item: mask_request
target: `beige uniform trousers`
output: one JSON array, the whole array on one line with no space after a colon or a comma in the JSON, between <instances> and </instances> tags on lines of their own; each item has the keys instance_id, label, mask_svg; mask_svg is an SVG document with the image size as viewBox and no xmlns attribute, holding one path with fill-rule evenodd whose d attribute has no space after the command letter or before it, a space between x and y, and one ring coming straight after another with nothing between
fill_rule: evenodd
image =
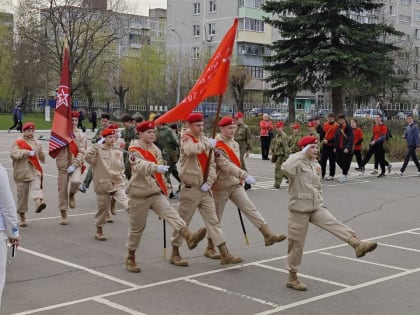
<instances>
[{"instance_id":1,"label":"beige uniform trousers","mask_svg":"<svg viewBox=\"0 0 420 315\"><path fill-rule=\"evenodd\" d=\"M351 228L340 222L325 208L323 207L313 212L305 212L289 211L288 228L288 270L292 272L297 272L301 264L304 246L309 224L310 222L323 229L331 233L345 242L348 242L350 238L355 236L355 232Z\"/></svg>"},{"instance_id":2,"label":"beige uniform trousers","mask_svg":"<svg viewBox=\"0 0 420 315\"><path fill-rule=\"evenodd\" d=\"M162 193L158 193L145 198L129 198L128 204L129 210L129 233L127 246L129 250L136 250L140 243L142 235L145 229L149 210L153 210L157 215L167 221L176 232L187 225L186 224L179 215L175 208L171 205L166 197Z\"/></svg>"},{"instance_id":3,"label":"beige uniform trousers","mask_svg":"<svg viewBox=\"0 0 420 315\"><path fill-rule=\"evenodd\" d=\"M125 192L124 188L122 188L110 193L102 193L100 194L96 193L98 210L95 216L96 224L97 227L103 227L106 223L107 215L109 214L111 202L111 196L117 204L118 202L123 209L128 209L128 198Z\"/></svg>"},{"instance_id":4,"label":"beige uniform trousers","mask_svg":"<svg viewBox=\"0 0 420 315\"><path fill-rule=\"evenodd\" d=\"M66 169L58 169L58 189L59 209L64 211L68 210L69 193L76 194L80 185L81 181L81 168L78 166L72 174L68 174ZM69 181L70 183L70 192L69 189Z\"/></svg>"},{"instance_id":5,"label":"beige uniform trousers","mask_svg":"<svg viewBox=\"0 0 420 315\"><path fill-rule=\"evenodd\" d=\"M217 191L213 191L214 201L217 215L221 223L225 206L229 198L246 216L258 229L262 226L266 224L266 222L261 214L256 207L249 198L242 185L236 185L228 190Z\"/></svg>"},{"instance_id":6,"label":"beige uniform trousers","mask_svg":"<svg viewBox=\"0 0 420 315\"><path fill-rule=\"evenodd\" d=\"M198 208L208 231L209 236L213 241L214 245L219 246L225 242L220 223L216 213L214 202L211 192L201 192L199 188L189 188L182 186L180 193L178 212L183 220L184 220L188 226L197 208ZM175 230L172 239L172 245L179 247L181 246L183 239L181 235Z\"/></svg>"},{"instance_id":7,"label":"beige uniform trousers","mask_svg":"<svg viewBox=\"0 0 420 315\"><path fill-rule=\"evenodd\" d=\"M44 199L43 192L41 188L41 174L36 174L31 182L20 182L16 183L17 191L17 212L22 213L27 212L28 208L28 199L29 195L33 200L39 199Z\"/></svg>"}]
</instances>

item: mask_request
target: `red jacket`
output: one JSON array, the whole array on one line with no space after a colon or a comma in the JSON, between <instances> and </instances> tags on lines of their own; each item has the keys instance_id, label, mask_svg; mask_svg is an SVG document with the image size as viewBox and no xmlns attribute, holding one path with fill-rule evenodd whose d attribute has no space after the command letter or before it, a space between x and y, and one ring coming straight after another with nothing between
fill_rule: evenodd
<instances>
[{"instance_id":1,"label":"red jacket","mask_svg":"<svg viewBox=\"0 0 420 315\"><path fill-rule=\"evenodd\" d=\"M376 143L380 143L386 141L387 127L384 123L379 123L381 124L375 124L373 127L373 132L372 141L373 139Z\"/></svg>"},{"instance_id":2,"label":"red jacket","mask_svg":"<svg viewBox=\"0 0 420 315\"><path fill-rule=\"evenodd\" d=\"M271 120L261 120L259 124L260 126L260 136L269 136L269 131L273 130L273 124Z\"/></svg>"},{"instance_id":3,"label":"red jacket","mask_svg":"<svg viewBox=\"0 0 420 315\"><path fill-rule=\"evenodd\" d=\"M330 122L325 122L323 127L324 135L324 140L326 140L329 142L324 145L334 146L334 139L336 132L338 128L338 125L335 121L333 124L328 123Z\"/></svg>"},{"instance_id":4,"label":"red jacket","mask_svg":"<svg viewBox=\"0 0 420 315\"><path fill-rule=\"evenodd\" d=\"M353 129L353 133L354 137L353 141L354 145L354 150L361 150L362 146L361 144L363 139L363 132L361 128L357 127Z\"/></svg>"}]
</instances>

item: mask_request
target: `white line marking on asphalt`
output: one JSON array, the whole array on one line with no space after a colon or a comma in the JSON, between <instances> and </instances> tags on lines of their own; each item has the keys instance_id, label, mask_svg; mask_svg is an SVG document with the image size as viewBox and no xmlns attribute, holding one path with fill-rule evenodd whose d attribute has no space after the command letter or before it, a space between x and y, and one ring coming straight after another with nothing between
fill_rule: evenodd
<instances>
[{"instance_id":1,"label":"white line marking on asphalt","mask_svg":"<svg viewBox=\"0 0 420 315\"><path fill-rule=\"evenodd\" d=\"M383 246L399 249L409 251L420 253L420 250L418 249L409 248L400 246L398 246L390 244L382 243L378 243L382 246Z\"/></svg>"},{"instance_id":2,"label":"white line marking on asphalt","mask_svg":"<svg viewBox=\"0 0 420 315\"><path fill-rule=\"evenodd\" d=\"M94 298L101 297L107 297L125 293L149 288L185 280L218 273L222 272L265 263L287 258L288 256L284 255L255 262L247 263L209 271L188 276L171 279L140 286L134 284L135 286L128 289L121 290L99 295L77 300L67 302L36 309L14 314L15 315L25 315L53 309L84 302L93 300ZM79 266L59 259L45 255L26 249L20 248L24 251L30 254L33 254L39 257L43 258L67 265L72 265ZM405 234L414 231L420 231L420 227L406 230L369 238L369 240L373 240ZM349 244L340 244L304 252L304 254L316 253L346 246ZM340 294L342 290L338 290L325 295L319 296L321 299ZM420 271L420 268L402 273L401 276L419 271ZM125 282L126 281L106 275L107 279L112 281L115 279ZM102 273L92 270L101 277ZM347 288L345 288L343 292L352 291ZM397 278L394 275L389 277L389 279ZM313 302L311 300L303 300L308 302L302 304ZM80 266L87 271L91 269ZM371 281L366 283L370 286Z\"/></svg>"},{"instance_id":3,"label":"white line marking on asphalt","mask_svg":"<svg viewBox=\"0 0 420 315\"><path fill-rule=\"evenodd\" d=\"M31 250L21 247L19 247L20 251L48 260L54 262L58 263L77 269L84 271L104 279L116 282L123 285L133 288L139 288L140 286L134 283L129 282L112 276L106 274L77 264L73 263L60 259L47 255Z\"/></svg>"},{"instance_id":4,"label":"white line marking on asphalt","mask_svg":"<svg viewBox=\"0 0 420 315\"><path fill-rule=\"evenodd\" d=\"M420 235L420 232L410 231L411 232L406 232L410 234Z\"/></svg>"},{"instance_id":5,"label":"white line marking on asphalt","mask_svg":"<svg viewBox=\"0 0 420 315\"><path fill-rule=\"evenodd\" d=\"M371 181L365 180L357 180L359 181L348 180L348 181L344 183L330 184L323 184L323 186L332 187L345 186L349 185L360 184L371 183Z\"/></svg>"},{"instance_id":6,"label":"white line marking on asphalt","mask_svg":"<svg viewBox=\"0 0 420 315\"><path fill-rule=\"evenodd\" d=\"M342 259L353 261L360 263L362 263L374 265L379 267L383 267L397 270L402 271L407 271L411 269L402 268L394 266L377 263L359 259L347 257L346 256L336 255L330 253L324 252L319 252L319 254L327 255L330 256Z\"/></svg>"},{"instance_id":7,"label":"white line marking on asphalt","mask_svg":"<svg viewBox=\"0 0 420 315\"><path fill-rule=\"evenodd\" d=\"M247 299L248 300L273 307L278 307L279 305L275 303L267 301L254 297L237 292L222 288L202 282L192 279L185 279L185 281L190 283L204 287L210 289L224 293L235 296Z\"/></svg>"},{"instance_id":8,"label":"white line marking on asphalt","mask_svg":"<svg viewBox=\"0 0 420 315\"><path fill-rule=\"evenodd\" d=\"M318 301L345 293L351 292L356 290L374 285L394 279L400 278L415 273L420 272L420 267L415 269L404 272L399 273L389 276L380 278L353 286L326 293L318 296L316 296L293 303L277 307L277 308L259 313L255 315L267 315L279 312L296 307L307 304L313 302Z\"/></svg>"},{"instance_id":9,"label":"white line marking on asphalt","mask_svg":"<svg viewBox=\"0 0 420 315\"><path fill-rule=\"evenodd\" d=\"M299 277L317 281L325 283L330 284L337 286L346 288L352 286L345 284L336 282L321 278L303 274L301 273L299 273ZM259 263L253 265L275 271L277 271L288 274L289 272L288 270L271 266Z\"/></svg>"},{"instance_id":10,"label":"white line marking on asphalt","mask_svg":"<svg viewBox=\"0 0 420 315\"><path fill-rule=\"evenodd\" d=\"M132 309L128 308L124 306L110 301L101 297L97 297L97 298L92 299L97 302L108 306L121 311L125 312L129 314L136 315L147 315L144 313L142 313Z\"/></svg>"}]
</instances>

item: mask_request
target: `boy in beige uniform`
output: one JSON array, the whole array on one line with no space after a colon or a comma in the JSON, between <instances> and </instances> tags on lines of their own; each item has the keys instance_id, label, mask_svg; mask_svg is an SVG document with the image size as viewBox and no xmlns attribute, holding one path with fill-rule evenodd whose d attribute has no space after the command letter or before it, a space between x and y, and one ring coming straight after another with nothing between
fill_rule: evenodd
<instances>
[{"instance_id":1,"label":"boy in beige uniform","mask_svg":"<svg viewBox=\"0 0 420 315\"><path fill-rule=\"evenodd\" d=\"M125 185L125 169L123 157L123 152L115 145L116 141L116 136L117 130L108 128L102 131L101 135L104 139L103 144L96 143L87 151L85 159L93 167L93 175L94 189L96 193L98 210L95 216L97 230L94 238L104 242L106 238L103 233L103 227L106 223L107 216L110 210L110 196L122 206L123 210L128 208L128 200L124 189Z\"/></svg>"},{"instance_id":2,"label":"boy in beige uniform","mask_svg":"<svg viewBox=\"0 0 420 315\"><path fill-rule=\"evenodd\" d=\"M131 272L141 272L135 261L135 252L139 245L143 233L145 229L149 209L154 211L158 215L165 220L178 232L186 239L189 249L195 248L200 241L205 237L207 230L204 228L199 229L197 233L192 234L188 228L184 220L182 220L178 213L168 201L168 184L164 175L170 167L166 165L159 165L163 162L160 149L154 144L155 138L155 124L148 120L137 125L136 128L139 135L139 140L133 140L129 148L130 153L130 161L132 173L132 177L127 187L129 216L128 256L126 260L126 267Z\"/></svg>"},{"instance_id":3,"label":"boy in beige uniform","mask_svg":"<svg viewBox=\"0 0 420 315\"><path fill-rule=\"evenodd\" d=\"M198 208L208 231L210 237L221 253L221 264L231 264L243 262L241 258L233 256L228 252L219 220L216 213L213 197L210 189L216 179L216 168L212 146L209 140L202 135L204 127L204 116L200 113L191 113L187 119L189 129L182 135L180 146L180 175L182 183L180 194L178 211L180 215L188 225L190 222L197 208ZM179 255L179 247L182 243L181 235L177 232L173 233L172 247L172 252L170 263L179 266L187 266L188 262Z\"/></svg>"},{"instance_id":4,"label":"boy in beige uniform","mask_svg":"<svg viewBox=\"0 0 420 315\"><path fill-rule=\"evenodd\" d=\"M289 202L288 206L289 210L288 229L288 263L289 277L286 286L292 289L306 292L307 288L303 283L300 283L297 277L297 272L302 260L304 246L309 224L312 223L321 228L331 233L353 247L358 258L363 256L367 253L372 251L377 247L377 243L373 242L363 242L358 239L355 232L349 227L338 221L323 204L323 197L321 185L321 168L317 161L318 153L318 142L315 136L305 136L299 140L298 145L303 149L299 152L291 155L282 165L282 169L290 181L289 188Z\"/></svg>"},{"instance_id":5,"label":"boy in beige uniform","mask_svg":"<svg viewBox=\"0 0 420 315\"><path fill-rule=\"evenodd\" d=\"M69 207L76 208L75 195L78 192L81 181L81 175L84 168L83 162L87 144L85 133L81 130L77 128L79 114L76 110L71 112L72 120L74 141L60 150L60 151L56 158L56 163L58 171L58 189L59 207L61 214L61 225L67 225L67 212ZM69 188L69 182L70 184L70 191Z\"/></svg>"},{"instance_id":6,"label":"boy in beige uniform","mask_svg":"<svg viewBox=\"0 0 420 315\"><path fill-rule=\"evenodd\" d=\"M17 209L20 219L19 225L23 227L27 226L25 215L28 209L28 197L30 196L35 201L36 207L36 212L39 213L46 208L42 187L42 177L43 171L40 162L45 163L45 156L40 142L34 139L35 125L31 121L23 125L23 135L15 141L11 148L10 155L13 161L13 175L17 188Z\"/></svg>"},{"instance_id":7,"label":"boy in beige uniform","mask_svg":"<svg viewBox=\"0 0 420 315\"><path fill-rule=\"evenodd\" d=\"M216 211L220 222L221 222L225 206L229 199L237 206L263 235L266 246L270 246L276 242L280 242L286 239L286 236L282 234L278 235L273 234L268 227L266 221L249 198L243 186L243 182L251 185L255 183L255 179L246 172L240 168L239 145L234 139L234 135L236 126L232 117L224 117L219 121L220 133L216 137L216 164L217 178L212 187ZM211 239L209 238L208 246L205 252L205 256L211 258L216 258L214 248Z\"/></svg>"}]
</instances>

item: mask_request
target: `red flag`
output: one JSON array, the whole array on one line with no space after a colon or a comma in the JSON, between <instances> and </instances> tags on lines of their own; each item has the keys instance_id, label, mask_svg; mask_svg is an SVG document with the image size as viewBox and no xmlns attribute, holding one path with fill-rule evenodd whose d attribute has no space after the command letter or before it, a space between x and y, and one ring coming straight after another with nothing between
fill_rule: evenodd
<instances>
[{"instance_id":1,"label":"red flag","mask_svg":"<svg viewBox=\"0 0 420 315\"><path fill-rule=\"evenodd\" d=\"M62 64L60 85L57 92L57 97L55 113L54 115L50 140L49 145L49 154L52 158L56 157L62 148L69 144L72 140L71 136L72 132L71 103L71 99L69 61L69 50L67 42L65 40L63 51L63 60Z\"/></svg>"},{"instance_id":2,"label":"red flag","mask_svg":"<svg viewBox=\"0 0 420 315\"><path fill-rule=\"evenodd\" d=\"M201 101L210 96L219 95L223 95L228 85L228 77L230 65L230 59L233 49L234 41L236 36L238 21L236 17L234 23L224 37L199 78L187 96L182 101L169 111L158 118L155 122L157 124L167 123L182 120L186 120L188 116Z\"/></svg>"}]
</instances>

